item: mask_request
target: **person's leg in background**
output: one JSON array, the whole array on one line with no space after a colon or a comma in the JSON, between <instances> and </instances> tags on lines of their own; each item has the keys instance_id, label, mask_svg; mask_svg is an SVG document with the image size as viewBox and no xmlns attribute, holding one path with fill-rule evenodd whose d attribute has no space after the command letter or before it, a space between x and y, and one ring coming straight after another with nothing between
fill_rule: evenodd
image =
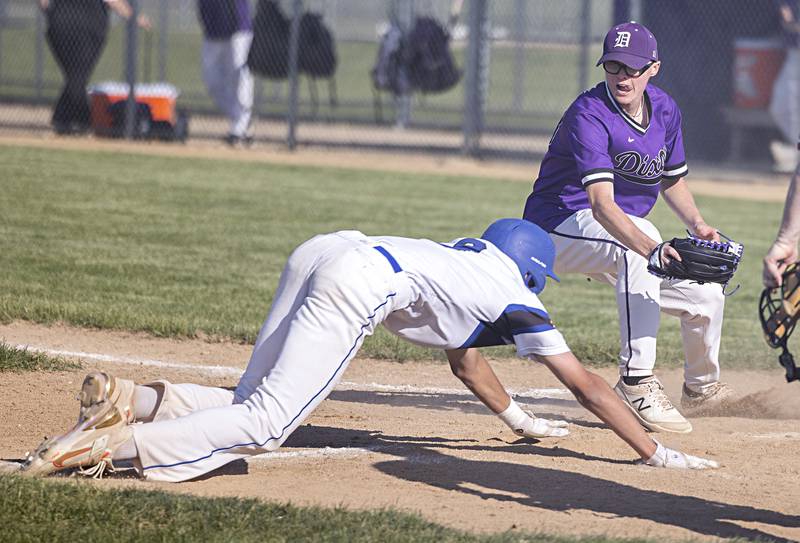
<instances>
[{"instance_id":1,"label":"person's leg in background","mask_svg":"<svg viewBox=\"0 0 800 543\"><path fill-rule=\"evenodd\" d=\"M229 40L206 39L203 42L201 59L203 79L209 94L217 107L226 117L230 118L229 100L227 91L229 74L227 68L230 64L230 58L231 54Z\"/></svg>"},{"instance_id":2,"label":"person's leg in background","mask_svg":"<svg viewBox=\"0 0 800 543\"><path fill-rule=\"evenodd\" d=\"M253 36L249 30L235 33L231 38L231 60L228 97L229 103L230 124L229 135L248 145L251 141L250 129L254 96L254 79L247 65L247 59Z\"/></svg>"},{"instance_id":3,"label":"person's leg in background","mask_svg":"<svg viewBox=\"0 0 800 543\"><path fill-rule=\"evenodd\" d=\"M107 16L80 12L69 6L48 13L48 28L46 37L52 52L64 75L64 86L54 108L52 118L53 127L57 132L66 134L86 131L90 125L90 111L87 92L88 83L102 52L105 43Z\"/></svg>"}]
</instances>

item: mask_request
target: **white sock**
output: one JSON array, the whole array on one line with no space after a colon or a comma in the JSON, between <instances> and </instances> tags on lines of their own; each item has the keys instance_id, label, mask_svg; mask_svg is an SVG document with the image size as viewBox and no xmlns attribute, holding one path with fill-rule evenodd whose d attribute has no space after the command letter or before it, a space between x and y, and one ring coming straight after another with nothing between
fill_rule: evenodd
<instances>
[{"instance_id":1,"label":"white sock","mask_svg":"<svg viewBox=\"0 0 800 543\"><path fill-rule=\"evenodd\" d=\"M119 461L132 460L138 458L139 454L135 441L132 437L115 449L112 455L112 460Z\"/></svg>"},{"instance_id":2,"label":"white sock","mask_svg":"<svg viewBox=\"0 0 800 543\"><path fill-rule=\"evenodd\" d=\"M150 386L140 385L136 385L134 393L134 419L138 421L146 421L152 419L158 406L159 400L159 395L156 389Z\"/></svg>"},{"instance_id":3,"label":"white sock","mask_svg":"<svg viewBox=\"0 0 800 543\"><path fill-rule=\"evenodd\" d=\"M516 432L520 431L530 419L530 418L519 406L512 398L509 405L509 407L497 416L511 429Z\"/></svg>"}]
</instances>

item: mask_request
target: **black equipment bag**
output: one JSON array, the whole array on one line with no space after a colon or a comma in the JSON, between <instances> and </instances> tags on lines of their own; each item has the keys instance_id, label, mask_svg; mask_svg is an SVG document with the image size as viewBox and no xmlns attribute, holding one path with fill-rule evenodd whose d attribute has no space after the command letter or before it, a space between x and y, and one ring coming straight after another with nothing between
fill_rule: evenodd
<instances>
[{"instance_id":1,"label":"black equipment bag","mask_svg":"<svg viewBox=\"0 0 800 543\"><path fill-rule=\"evenodd\" d=\"M402 51L402 61L408 72L409 81L412 88L427 93L445 92L458 83L462 73L456 66L449 44L450 37L446 30L435 19L428 17L418 17L405 42L405 46Z\"/></svg>"},{"instance_id":2,"label":"black equipment bag","mask_svg":"<svg viewBox=\"0 0 800 543\"><path fill-rule=\"evenodd\" d=\"M300 19L299 38L299 71L316 78L329 78L333 76L337 65L337 59L334 40L331 32L325 24L320 14L305 12Z\"/></svg>"},{"instance_id":3,"label":"black equipment bag","mask_svg":"<svg viewBox=\"0 0 800 543\"><path fill-rule=\"evenodd\" d=\"M253 30L254 34L247 62L248 66L254 73L269 79L284 79L288 77L289 69L288 65L289 49L290 20L284 16L278 4L273 0L259 0L253 22Z\"/></svg>"}]
</instances>

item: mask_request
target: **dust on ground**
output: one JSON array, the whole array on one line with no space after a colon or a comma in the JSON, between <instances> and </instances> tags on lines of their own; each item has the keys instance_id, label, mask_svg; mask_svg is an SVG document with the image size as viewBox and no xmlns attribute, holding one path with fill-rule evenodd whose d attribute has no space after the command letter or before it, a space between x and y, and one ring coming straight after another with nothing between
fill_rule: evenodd
<instances>
[{"instance_id":1,"label":"dust on ground","mask_svg":"<svg viewBox=\"0 0 800 543\"><path fill-rule=\"evenodd\" d=\"M566 394L552 394L539 398L521 393L517 401L541 415L570 420L572 435L559 439L519 439L469 394L442 361L400 363L356 358L342 377L347 385L334 391L276 453L229 465L201 480L172 485L115 477L95 483L99 486L152 489L211 496L237 496L290 502L301 505L340 506L356 509L394 508L417 513L434 522L474 532L520 530L579 536L591 535L710 540L734 537L800 541L800 385L785 383L779 366L773 371L724 371L724 378L736 388L741 400L727 413L693 419L694 431L687 435L657 435L663 443L720 461L724 466L716 471L686 472L650 468L633 464L635 453ZM43 436L61 433L73 425L78 406L74 398L85 371L100 368L141 382L161 377L218 386L235 386L237 370L246 366L251 346L232 343L166 339L132 333L43 326L20 321L0 326L0 338L7 343L70 353L84 364L82 372L0 374L4 394L0 398L0 458L13 459L37 445ZM513 359L491 361L504 384L515 391L562 387L542 366ZM658 372L673 400L679 397L681 374L673 370ZM615 369L598 371L611 384L615 379ZM105 362L91 357L96 354L108 355Z\"/></svg>"}]
</instances>

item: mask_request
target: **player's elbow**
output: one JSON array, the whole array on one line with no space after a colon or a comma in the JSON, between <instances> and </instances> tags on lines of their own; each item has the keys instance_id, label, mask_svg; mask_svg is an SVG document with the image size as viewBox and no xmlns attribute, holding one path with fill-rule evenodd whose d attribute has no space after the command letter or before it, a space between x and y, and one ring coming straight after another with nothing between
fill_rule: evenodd
<instances>
[{"instance_id":1,"label":"player's elbow","mask_svg":"<svg viewBox=\"0 0 800 543\"><path fill-rule=\"evenodd\" d=\"M598 199L591 203L592 214L595 219L602 224L605 224L610 219L613 214L613 210L616 205L613 201L609 201L604 199Z\"/></svg>"}]
</instances>

